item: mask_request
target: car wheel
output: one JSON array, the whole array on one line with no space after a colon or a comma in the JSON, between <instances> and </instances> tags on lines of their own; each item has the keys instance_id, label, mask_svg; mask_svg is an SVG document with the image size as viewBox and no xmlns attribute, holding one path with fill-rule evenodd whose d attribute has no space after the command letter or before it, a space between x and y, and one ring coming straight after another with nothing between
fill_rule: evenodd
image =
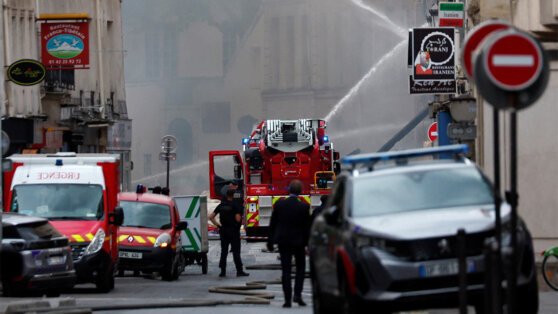
<instances>
[{"instance_id":1,"label":"car wheel","mask_svg":"<svg viewBox=\"0 0 558 314\"><path fill-rule=\"evenodd\" d=\"M340 280L341 296L343 299L341 313L347 314L351 314L362 313L363 311L359 306L358 300L356 296L351 293L348 281L346 277L342 275L342 279Z\"/></svg>"},{"instance_id":2,"label":"car wheel","mask_svg":"<svg viewBox=\"0 0 558 314\"><path fill-rule=\"evenodd\" d=\"M518 295L521 296L521 301L517 302L516 304L518 308L516 311L517 313L534 314L538 313L539 306L539 302L538 287L536 273L532 274L532 278L527 285L518 288Z\"/></svg>"},{"instance_id":3,"label":"car wheel","mask_svg":"<svg viewBox=\"0 0 558 314\"><path fill-rule=\"evenodd\" d=\"M337 308L328 305L322 293L317 280L313 275L312 281L311 279L312 285L312 292L313 310L314 314L331 314L338 313Z\"/></svg>"},{"instance_id":4,"label":"car wheel","mask_svg":"<svg viewBox=\"0 0 558 314\"><path fill-rule=\"evenodd\" d=\"M103 293L107 293L114 288L114 276L112 270L110 268L99 271L98 276L95 283L98 291Z\"/></svg>"},{"instance_id":5,"label":"car wheel","mask_svg":"<svg viewBox=\"0 0 558 314\"><path fill-rule=\"evenodd\" d=\"M13 283L11 279L11 277L3 275L2 278L3 278L2 283L3 295L6 297L12 297L17 296L19 295L19 291L15 288Z\"/></svg>"},{"instance_id":6,"label":"car wheel","mask_svg":"<svg viewBox=\"0 0 558 314\"><path fill-rule=\"evenodd\" d=\"M167 281L171 281L174 279L176 270L175 266L171 261L171 263L167 265L162 269L160 273L163 280Z\"/></svg>"},{"instance_id":7,"label":"car wheel","mask_svg":"<svg viewBox=\"0 0 558 314\"><path fill-rule=\"evenodd\" d=\"M59 297L61 293L61 291L57 289L50 289L45 293L47 297Z\"/></svg>"}]
</instances>

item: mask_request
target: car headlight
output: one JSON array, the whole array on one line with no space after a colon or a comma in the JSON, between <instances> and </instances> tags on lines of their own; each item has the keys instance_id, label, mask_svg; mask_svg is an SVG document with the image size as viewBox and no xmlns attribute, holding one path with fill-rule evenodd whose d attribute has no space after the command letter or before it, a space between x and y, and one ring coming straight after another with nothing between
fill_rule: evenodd
<instances>
[{"instance_id":1,"label":"car headlight","mask_svg":"<svg viewBox=\"0 0 558 314\"><path fill-rule=\"evenodd\" d=\"M384 239L363 235L359 235L354 238L354 243L357 248L374 247L384 250L386 249L386 242Z\"/></svg>"},{"instance_id":2,"label":"car headlight","mask_svg":"<svg viewBox=\"0 0 558 314\"><path fill-rule=\"evenodd\" d=\"M91 242L87 247L84 253L84 256L90 255L96 253L101 250L102 247L106 236L104 230L101 228L99 228Z\"/></svg>"},{"instance_id":3,"label":"car headlight","mask_svg":"<svg viewBox=\"0 0 558 314\"><path fill-rule=\"evenodd\" d=\"M169 246L171 241L171 237L170 234L166 233L161 233L157 238L155 242L154 247L160 247L164 248Z\"/></svg>"}]
</instances>

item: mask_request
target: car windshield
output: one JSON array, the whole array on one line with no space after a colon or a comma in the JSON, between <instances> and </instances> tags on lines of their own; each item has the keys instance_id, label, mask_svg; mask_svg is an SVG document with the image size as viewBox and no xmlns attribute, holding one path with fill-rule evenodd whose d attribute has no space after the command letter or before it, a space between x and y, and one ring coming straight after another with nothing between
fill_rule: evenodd
<instances>
[{"instance_id":1,"label":"car windshield","mask_svg":"<svg viewBox=\"0 0 558 314\"><path fill-rule=\"evenodd\" d=\"M146 202L122 201L118 205L123 208L124 214L124 220L122 226L125 227L135 227L159 229L170 229L172 226L171 222L170 208L168 205Z\"/></svg>"},{"instance_id":2,"label":"car windshield","mask_svg":"<svg viewBox=\"0 0 558 314\"><path fill-rule=\"evenodd\" d=\"M459 169L448 169L416 171L357 178L354 186L353 217L359 217L372 216L427 209L446 208L476 205L493 204L493 197L491 188L478 171L472 168L463 168Z\"/></svg>"},{"instance_id":3,"label":"car windshield","mask_svg":"<svg viewBox=\"0 0 558 314\"><path fill-rule=\"evenodd\" d=\"M103 194L102 187L98 185L76 184L46 184L34 185L30 184L28 185L18 185L14 187L12 201L10 207L10 211L33 216L48 218L52 220L100 220L104 217Z\"/></svg>"}]
</instances>

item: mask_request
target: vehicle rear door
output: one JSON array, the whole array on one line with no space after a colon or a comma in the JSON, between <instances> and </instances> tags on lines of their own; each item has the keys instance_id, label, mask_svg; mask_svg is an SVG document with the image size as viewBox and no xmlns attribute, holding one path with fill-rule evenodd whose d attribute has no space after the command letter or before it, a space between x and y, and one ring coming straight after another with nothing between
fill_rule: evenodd
<instances>
[{"instance_id":1,"label":"vehicle rear door","mask_svg":"<svg viewBox=\"0 0 558 314\"><path fill-rule=\"evenodd\" d=\"M231 182L235 181L239 183L239 191L243 191L244 187L243 180L243 171L244 167L240 152L238 151L209 151L209 166L210 188L210 198L215 199L221 199L225 196L222 193L223 187L228 186Z\"/></svg>"}]
</instances>

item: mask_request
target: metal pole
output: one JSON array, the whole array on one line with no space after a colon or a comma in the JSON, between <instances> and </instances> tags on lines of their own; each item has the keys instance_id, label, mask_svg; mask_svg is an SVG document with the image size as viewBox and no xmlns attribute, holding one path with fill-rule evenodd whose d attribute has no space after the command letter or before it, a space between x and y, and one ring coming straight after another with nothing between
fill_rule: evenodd
<instances>
[{"instance_id":1,"label":"metal pole","mask_svg":"<svg viewBox=\"0 0 558 314\"><path fill-rule=\"evenodd\" d=\"M517 113L513 110L510 115L510 191L507 197L511 207L511 245L512 249L508 283L508 313L512 314L517 313L516 303L517 275L517 225L517 210L518 204L517 181ZM514 98L511 99L512 104L511 108L514 108Z\"/></svg>"},{"instance_id":2,"label":"metal pole","mask_svg":"<svg viewBox=\"0 0 558 314\"><path fill-rule=\"evenodd\" d=\"M166 184L166 188L169 189L169 181L170 159L169 153L167 151L166 155L167 169Z\"/></svg>"},{"instance_id":3,"label":"metal pole","mask_svg":"<svg viewBox=\"0 0 558 314\"><path fill-rule=\"evenodd\" d=\"M501 187L500 164L500 134L499 111L493 106L493 125L494 147L493 145L494 153L494 193L495 224L496 242L496 266L491 275L493 278L493 282L498 283L498 289L492 289L498 292L492 298L495 307L497 307L497 313L501 313L501 305L500 290L501 286L500 282L501 274L501 232L501 202L500 191Z\"/></svg>"},{"instance_id":4,"label":"metal pole","mask_svg":"<svg viewBox=\"0 0 558 314\"><path fill-rule=\"evenodd\" d=\"M466 234L464 229L459 229L457 235L458 254L459 276L459 302L460 314L467 314L467 275L466 242Z\"/></svg>"}]
</instances>

